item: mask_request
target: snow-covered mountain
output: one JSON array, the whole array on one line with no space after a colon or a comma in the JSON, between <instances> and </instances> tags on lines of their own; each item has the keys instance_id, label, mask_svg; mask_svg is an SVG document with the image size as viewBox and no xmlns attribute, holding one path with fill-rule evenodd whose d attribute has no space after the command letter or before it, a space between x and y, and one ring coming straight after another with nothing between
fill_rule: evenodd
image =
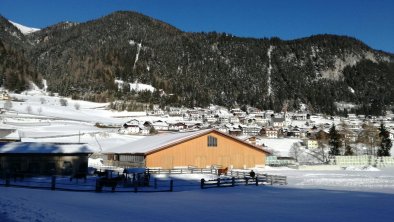
<instances>
[{"instance_id":1,"label":"snow-covered mountain","mask_svg":"<svg viewBox=\"0 0 394 222\"><path fill-rule=\"evenodd\" d=\"M353 37L324 34L293 40L282 40L278 38L242 38L223 33L190 33L184 32L171 25L139 13L119 11L95 20L82 23L60 23L25 36L5 18L0 17L0 40L5 46L5 50L11 49L25 57L30 68L22 69L10 62L2 69L7 70L11 67L17 72L28 70L35 71L33 77L28 79L39 84L41 76L48 81L49 91L57 92L64 96L85 97L94 94L101 96L91 96L97 100L116 94L121 99L127 99L125 95L120 94L115 80L132 83L138 80L138 88L145 84L174 96L156 98L164 105L207 106L212 103L224 106L243 106L250 105L258 108L279 111L298 110L300 102L313 112L334 114L337 108L334 102L359 103L358 112L370 115L381 115L385 107L391 106L394 96L392 73L394 69L394 55L373 49ZM12 79L13 75L9 72L10 81L6 81L8 90L27 90L22 80L26 78ZM141 94L143 98L138 99L142 102L150 102L150 95ZM0 78L3 72L0 65Z\"/></svg>"},{"instance_id":2,"label":"snow-covered mountain","mask_svg":"<svg viewBox=\"0 0 394 222\"><path fill-rule=\"evenodd\" d=\"M9 22L19 29L21 32L22 33L25 35L27 35L34 32L41 30L37 28L27 27L18 23L14 22L9 20Z\"/></svg>"}]
</instances>

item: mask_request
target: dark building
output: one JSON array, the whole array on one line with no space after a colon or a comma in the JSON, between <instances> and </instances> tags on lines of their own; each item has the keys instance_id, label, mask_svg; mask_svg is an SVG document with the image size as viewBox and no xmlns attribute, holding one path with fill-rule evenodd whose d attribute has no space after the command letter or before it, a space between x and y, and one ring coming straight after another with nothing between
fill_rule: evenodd
<instances>
[{"instance_id":1,"label":"dark building","mask_svg":"<svg viewBox=\"0 0 394 222\"><path fill-rule=\"evenodd\" d=\"M6 173L23 173L29 175L50 175L54 174L61 175L70 175L79 172L87 172L88 164L88 157L94 152L85 144L67 144L45 143L23 142L15 142L11 143L0 143L0 174L2 175Z\"/></svg>"}]
</instances>

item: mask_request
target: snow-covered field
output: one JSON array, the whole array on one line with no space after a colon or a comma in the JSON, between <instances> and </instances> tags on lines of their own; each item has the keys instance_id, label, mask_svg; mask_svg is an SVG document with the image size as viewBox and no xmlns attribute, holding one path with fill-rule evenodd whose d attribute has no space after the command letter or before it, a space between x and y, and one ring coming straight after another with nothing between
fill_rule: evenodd
<instances>
[{"instance_id":1,"label":"snow-covered field","mask_svg":"<svg viewBox=\"0 0 394 222\"><path fill-rule=\"evenodd\" d=\"M97 103L53 96L48 96L46 92L35 87L34 89L20 94L9 94L12 98L16 99L11 102L11 107L8 111L1 115L0 129L18 129L18 132L23 142L56 142L87 143L95 151L101 151L139 139L141 136L124 135L116 133L120 126L131 119L137 119L140 121L154 121L160 118L156 116L146 116L146 112L118 112L107 109L108 103ZM102 124L115 127L116 128L101 128L95 127L96 123ZM165 121L175 122L180 118L178 117L167 117ZM6 101L0 101L0 109L5 106ZM66 107L64 104L66 100Z\"/></svg>"},{"instance_id":2,"label":"snow-covered field","mask_svg":"<svg viewBox=\"0 0 394 222\"><path fill-rule=\"evenodd\" d=\"M254 169L258 172L288 176L288 186L239 186L232 188L199 189L199 180L203 177L209 179L209 175L182 175L174 176L174 192L152 193L141 193L123 192L108 193L56 191L7 187L0 186L0 222L7 221L127 221L348 221L392 221L392 207L394 203L394 169L380 169L372 168L325 171L321 170L309 171L267 167L263 169ZM153 121L160 117L145 116L145 113L123 112L116 112L106 109L107 104L79 101L46 95L43 91L37 89L23 94L11 94L19 101L13 101L11 109L1 116L0 128L11 129L18 129L23 141L52 142L80 142L89 144L96 151L106 150L141 138L141 136L122 135L117 133L117 128L96 128L96 123L118 126L132 119L143 121ZM285 156L293 143L299 141L294 139L267 139L262 142ZM61 106L61 99L67 100L67 106ZM0 101L0 107L4 106L6 101ZM176 118L168 118L167 121L176 121ZM170 179L161 175L160 179Z\"/></svg>"},{"instance_id":3,"label":"snow-covered field","mask_svg":"<svg viewBox=\"0 0 394 222\"><path fill-rule=\"evenodd\" d=\"M184 183L188 181L197 185L190 188L177 187L182 176L177 176L175 184L174 192L152 193L116 193L72 192L0 187L0 221L127 221L331 221L392 221L392 207L394 203L394 169L384 169L380 171L371 171L376 169L368 168L361 171L355 170L325 171L304 171L275 168L266 168L264 172L287 175L289 184L284 186L239 186L232 188L215 188L200 190L198 186L198 180L201 175L183 176Z\"/></svg>"}]
</instances>

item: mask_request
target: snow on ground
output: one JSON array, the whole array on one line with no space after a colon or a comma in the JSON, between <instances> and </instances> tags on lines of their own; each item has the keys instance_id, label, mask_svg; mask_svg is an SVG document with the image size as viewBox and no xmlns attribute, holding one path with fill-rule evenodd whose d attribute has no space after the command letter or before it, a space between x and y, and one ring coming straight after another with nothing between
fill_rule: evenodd
<instances>
[{"instance_id":1,"label":"snow on ground","mask_svg":"<svg viewBox=\"0 0 394 222\"><path fill-rule=\"evenodd\" d=\"M279 186L239 186L231 188L214 188L202 190L198 188L198 181L201 175L184 176L181 182L182 175L176 175L174 183L174 192L144 193L116 193L72 192L0 187L0 221L99 221L227 221L331 221L392 221L392 207L394 203L394 169L384 169L380 171L309 171L289 170L283 169L275 169L275 174L284 174L288 176L289 185ZM176 187L180 183L185 184L189 182L194 183L195 187Z\"/></svg>"},{"instance_id":2,"label":"snow on ground","mask_svg":"<svg viewBox=\"0 0 394 222\"><path fill-rule=\"evenodd\" d=\"M133 90L137 92L142 91L147 91L154 92L156 90L152 85L140 83L136 81L135 83L128 83L130 88L130 91ZM125 82L121 80L115 80L115 82L118 86L118 89L122 89L123 88L123 84L125 84Z\"/></svg>"},{"instance_id":3,"label":"snow on ground","mask_svg":"<svg viewBox=\"0 0 394 222\"><path fill-rule=\"evenodd\" d=\"M263 145L269 148L267 149L272 149L277 152L279 152L279 156L288 156L289 151L292 145L295 143L301 142L301 140L299 139L277 138L279 139L277 139L264 138L259 140L259 144L265 144Z\"/></svg>"},{"instance_id":4,"label":"snow on ground","mask_svg":"<svg viewBox=\"0 0 394 222\"><path fill-rule=\"evenodd\" d=\"M394 203L394 169L390 168L378 170L372 167L356 168L348 168L344 170L324 171L311 171L268 167L254 169L258 172L288 176L288 186L239 186L232 188L215 188L199 190L199 179L213 179L214 175L187 175L157 176L162 180L174 179L174 192L154 193L114 193L72 192L0 187L0 221L149 221L290 221L377 221L392 221L392 207ZM24 141L57 142L82 142L88 144L97 151L104 150L139 139L140 136L118 135L115 129L95 128L94 123L122 124L133 118L150 121L160 118L147 116L143 113L121 112L114 112L105 109L107 104L68 100L68 107L60 106L60 98L48 96L39 89L22 94L11 94L20 100L12 102L13 111L3 114L0 128L18 128ZM264 139L263 143L270 148L277 150L285 156L293 143L301 140L295 139ZM80 105L79 109L74 108L76 103ZM177 121L169 117L167 121Z\"/></svg>"},{"instance_id":5,"label":"snow on ground","mask_svg":"<svg viewBox=\"0 0 394 222\"><path fill-rule=\"evenodd\" d=\"M26 35L40 30L40 29L35 28L27 27L15 22L12 21L8 21L12 24L22 32L22 34Z\"/></svg>"}]
</instances>

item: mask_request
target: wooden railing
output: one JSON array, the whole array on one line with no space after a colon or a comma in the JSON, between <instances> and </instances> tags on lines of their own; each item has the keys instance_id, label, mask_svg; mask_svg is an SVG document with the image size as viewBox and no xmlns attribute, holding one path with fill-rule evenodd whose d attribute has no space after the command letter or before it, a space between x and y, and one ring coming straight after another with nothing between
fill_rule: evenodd
<instances>
[{"instance_id":1,"label":"wooden railing","mask_svg":"<svg viewBox=\"0 0 394 222\"><path fill-rule=\"evenodd\" d=\"M150 168L146 169L146 172L152 174L217 174L217 169L203 168L184 168L166 169L148 169Z\"/></svg>"},{"instance_id":2,"label":"wooden railing","mask_svg":"<svg viewBox=\"0 0 394 222\"><path fill-rule=\"evenodd\" d=\"M219 187L233 187L236 185L253 185L257 186L262 185L275 185L273 184L286 185L287 183L287 179L285 176L271 175L261 175L253 178L248 176L246 177L242 177L220 178L212 180L209 180L201 179L201 186L200 184L201 189Z\"/></svg>"},{"instance_id":3,"label":"wooden railing","mask_svg":"<svg viewBox=\"0 0 394 222\"><path fill-rule=\"evenodd\" d=\"M274 185L272 184L286 185L287 183L287 178L286 176L274 175L259 173L255 173L255 176L259 178L266 178L266 182L269 184ZM250 177L250 173L249 172L241 171L229 171L228 174L229 176L233 176L237 178L245 178Z\"/></svg>"}]
</instances>

